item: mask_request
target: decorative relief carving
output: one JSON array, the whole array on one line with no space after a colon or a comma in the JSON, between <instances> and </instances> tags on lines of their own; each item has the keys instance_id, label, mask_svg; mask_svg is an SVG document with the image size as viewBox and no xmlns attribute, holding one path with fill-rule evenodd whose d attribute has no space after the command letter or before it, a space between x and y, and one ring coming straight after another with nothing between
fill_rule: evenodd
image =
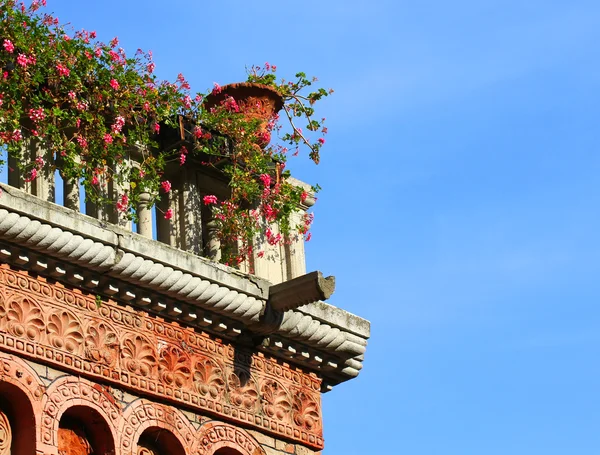
<instances>
[{"instance_id":1,"label":"decorative relief carving","mask_svg":"<svg viewBox=\"0 0 600 455\"><path fill-rule=\"evenodd\" d=\"M77 399L77 404L85 405L94 409L106 420L115 440L116 430L121 414L121 409L111 394L103 387L81 378L67 376L58 379L50 385L44 398L41 425L42 442L53 446L57 444L59 424L62 415Z\"/></svg>"},{"instance_id":2,"label":"decorative relief carving","mask_svg":"<svg viewBox=\"0 0 600 455\"><path fill-rule=\"evenodd\" d=\"M106 301L98 309L92 296L77 290L66 289L63 285L36 280L24 271L13 271L5 264L0 264L0 348L29 356L91 378L97 378L136 390L143 395L152 395L202 411L206 411L319 448L323 447L320 405L320 380L314 376L280 363L261 354L256 354L182 327Z\"/></svg>"},{"instance_id":3,"label":"decorative relief carving","mask_svg":"<svg viewBox=\"0 0 600 455\"><path fill-rule=\"evenodd\" d=\"M100 363L104 365L111 366L115 366L118 356L118 347L119 345L116 333L105 323L101 323L96 326L92 326L88 327L87 334L85 338L85 347L84 354L86 358L94 362Z\"/></svg>"},{"instance_id":4,"label":"decorative relief carving","mask_svg":"<svg viewBox=\"0 0 600 455\"><path fill-rule=\"evenodd\" d=\"M156 354L154 346L149 340L144 337L136 334L133 338L128 338L124 339L121 351L122 365L130 372L145 377L147 377L151 375L155 369L156 363Z\"/></svg>"},{"instance_id":5,"label":"decorative relief carving","mask_svg":"<svg viewBox=\"0 0 600 455\"><path fill-rule=\"evenodd\" d=\"M144 399L138 399L129 405L126 409L121 420L121 424L118 432L121 437L120 445L122 449L122 455L134 453L139 453L138 441L144 430L150 427L157 427L169 431L177 438L184 448L188 449L186 453L194 454L194 447L196 443L195 429L182 412L176 409L162 404L154 403Z\"/></svg>"},{"instance_id":6,"label":"decorative relief carving","mask_svg":"<svg viewBox=\"0 0 600 455\"><path fill-rule=\"evenodd\" d=\"M10 423L8 418L5 413L0 410L0 455L11 455L11 450L12 432Z\"/></svg>"},{"instance_id":7,"label":"decorative relief carving","mask_svg":"<svg viewBox=\"0 0 600 455\"><path fill-rule=\"evenodd\" d=\"M287 390L278 382L272 379L268 379L262 383L260 390L260 395L263 401L263 410L268 417L275 418L280 421L285 421L288 417L292 407L291 401L292 401Z\"/></svg>"},{"instance_id":8,"label":"decorative relief carving","mask_svg":"<svg viewBox=\"0 0 600 455\"><path fill-rule=\"evenodd\" d=\"M258 398L258 392L256 383L252 378L250 372L242 370L237 373L232 371L228 374L227 381L227 386L229 398L229 402L233 405L248 411L253 412L257 412Z\"/></svg>"},{"instance_id":9,"label":"decorative relief carving","mask_svg":"<svg viewBox=\"0 0 600 455\"><path fill-rule=\"evenodd\" d=\"M31 341L39 339L45 325L42 316L42 312L38 305L27 297L7 298L0 296L0 328L17 337L26 338Z\"/></svg>"},{"instance_id":10,"label":"decorative relief carving","mask_svg":"<svg viewBox=\"0 0 600 455\"><path fill-rule=\"evenodd\" d=\"M311 431L320 426L320 407L316 400L310 395L303 391L295 391L293 394L292 408L293 420L298 426L308 431Z\"/></svg>"},{"instance_id":11,"label":"decorative relief carving","mask_svg":"<svg viewBox=\"0 0 600 455\"><path fill-rule=\"evenodd\" d=\"M197 356L193 365L193 381L195 390L202 396L220 401L224 397L226 388L223 372L223 368L216 362L208 358Z\"/></svg>"},{"instance_id":12,"label":"decorative relief carving","mask_svg":"<svg viewBox=\"0 0 600 455\"><path fill-rule=\"evenodd\" d=\"M190 359L182 350L174 346L170 346L160 350L159 367L159 374L161 379L165 384L181 388L188 385L191 376L190 365Z\"/></svg>"},{"instance_id":13,"label":"decorative relief carving","mask_svg":"<svg viewBox=\"0 0 600 455\"><path fill-rule=\"evenodd\" d=\"M226 447L231 448L239 452L243 455L265 455L265 452L255 439L242 429L223 423L213 421L205 424L200 428L200 433L198 439L197 455L211 455L220 448Z\"/></svg>"},{"instance_id":14,"label":"decorative relief carving","mask_svg":"<svg viewBox=\"0 0 600 455\"><path fill-rule=\"evenodd\" d=\"M49 343L54 347L59 349L63 349L71 353L76 353L82 344L83 340L81 325L75 316L71 312L63 311L57 314L55 313L49 315L47 327Z\"/></svg>"}]
</instances>

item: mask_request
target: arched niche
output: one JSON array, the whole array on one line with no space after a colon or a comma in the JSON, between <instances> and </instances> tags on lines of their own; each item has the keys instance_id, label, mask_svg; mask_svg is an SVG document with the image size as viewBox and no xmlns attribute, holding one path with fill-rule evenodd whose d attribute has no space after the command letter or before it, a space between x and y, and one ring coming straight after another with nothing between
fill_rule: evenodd
<instances>
[{"instance_id":1,"label":"arched niche","mask_svg":"<svg viewBox=\"0 0 600 455\"><path fill-rule=\"evenodd\" d=\"M186 453L184 448L178 438L168 430L158 427L149 427L143 431L139 438L137 445L137 455L185 455Z\"/></svg>"},{"instance_id":2,"label":"arched niche","mask_svg":"<svg viewBox=\"0 0 600 455\"><path fill-rule=\"evenodd\" d=\"M33 455L36 453L36 421L32 405L26 393L18 387L8 382L0 382L0 455L8 455L12 454Z\"/></svg>"},{"instance_id":3,"label":"arched niche","mask_svg":"<svg viewBox=\"0 0 600 455\"><path fill-rule=\"evenodd\" d=\"M232 448L228 447L224 447L215 451L213 455L243 455L242 453Z\"/></svg>"},{"instance_id":4,"label":"arched niche","mask_svg":"<svg viewBox=\"0 0 600 455\"><path fill-rule=\"evenodd\" d=\"M152 402L145 399L138 399L130 404L124 411L122 420L118 430L118 434L120 438L120 455L136 455L140 453L140 448L146 450L141 453L145 455L154 454L170 454L171 452L164 452L165 447L175 448L173 454L196 454L196 436L197 431L182 412L176 408L166 405ZM152 442L159 442L158 446ZM177 443L173 441L174 437Z\"/></svg>"},{"instance_id":5,"label":"arched niche","mask_svg":"<svg viewBox=\"0 0 600 455\"><path fill-rule=\"evenodd\" d=\"M111 430L104 418L94 409L84 405L79 405L68 408L62 415L58 427L58 453L68 455L115 454L115 445Z\"/></svg>"},{"instance_id":6,"label":"arched niche","mask_svg":"<svg viewBox=\"0 0 600 455\"><path fill-rule=\"evenodd\" d=\"M203 424L198 431L198 436L197 455L266 455L265 451L256 440L248 432L241 428L223 422L215 421L210 421Z\"/></svg>"}]
</instances>

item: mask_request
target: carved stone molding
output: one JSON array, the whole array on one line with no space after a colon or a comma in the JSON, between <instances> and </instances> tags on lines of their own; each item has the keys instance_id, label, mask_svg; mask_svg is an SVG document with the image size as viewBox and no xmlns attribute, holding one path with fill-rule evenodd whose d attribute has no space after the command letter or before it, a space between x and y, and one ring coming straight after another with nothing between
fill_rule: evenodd
<instances>
[{"instance_id":1,"label":"carved stone molding","mask_svg":"<svg viewBox=\"0 0 600 455\"><path fill-rule=\"evenodd\" d=\"M7 382L17 387L24 392L35 409L42 400L45 392L45 387L38 375L25 361L15 356L6 353L0 352L0 382ZM0 292L0 301L3 298Z\"/></svg>"},{"instance_id":2,"label":"carved stone molding","mask_svg":"<svg viewBox=\"0 0 600 455\"><path fill-rule=\"evenodd\" d=\"M323 447L321 415L320 379L260 353L254 353L212 337L110 301L97 304L95 296L31 275L27 272L11 270L6 264L0 264L0 349L28 357L73 373L134 390L136 394L154 397L194 409L198 412L208 413L317 448ZM63 385L64 393L98 397L96 406L104 406L106 394L90 388L89 383ZM54 441L56 425L45 425L44 441ZM97 410L114 424L111 406ZM47 406L58 406L59 395L52 394ZM58 411L48 408L46 415L55 417Z\"/></svg>"},{"instance_id":3,"label":"carved stone molding","mask_svg":"<svg viewBox=\"0 0 600 455\"><path fill-rule=\"evenodd\" d=\"M113 397L104 387L82 378L71 376L65 376L58 379L49 386L43 399L42 405L41 428L41 443L56 448L58 444L58 433L60 420L63 413L73 406L85 406L93 409L99 413L106 422L111 432L113 440L117 441L116 432L121 414L121 409Z\"/></svg>"},{"instance_id":4,"label":"carved stone molding","mask_svg":"<svg viewBox=\"0 0 600 455\"><path fill-rule=\"evenodd\" d=\"M215 421L211 421L204 424L200 429L198 437L197 455L211 455L221 448L230 448L235 450L243 455L266 455L265 451L255 439L244 430L225 423Z\"/></svg>"},{"instance_id":5,"label":"carved stone molding","mask_svg":"<svg viewBox=\"0 0 600 455\"><path fill-rule=\"evenodd\" d=\"M168 406L151 402L144 399L139 399L132 403L125 409L119 430L120 439L121 455L129 455L150 452L149 448L141 448L137 445L140 437L145 430L152 427L166 430L172 433L180 442L186 453L191 454L195 453L195 447L197 442L196 431L184 414L175 408Z\"/></svg>"},{"instance_id":6,"label":"carved stone molding","mask_svg":"<svg viewBox=\"0 0 600 455\"><path fill-rule=\"evenodd\" d=\"M274 320L265 314L269 283L254 277L247 277L198 257L194 257L159 243L130 233L115 226L107 226L66 209L45 202L12 187L1 185L4 192L0 205L0 239L9 244L9 248L0 247L0 259L14 261L18 264L63 280L87 286L88 290L105 295L113 295L122 301L201 328L211 326L217 318L225 319L232 338L238 336L242 327L258 334L267 329L290 346L282 349L277 344L266 343L262 347L263 351L321 373L328 384L333 385L356 376L360 372L370 330L367 321L321 302L313 302L305 307L287 311ZM22 247L44 256L40 264L21 252ZM51 213L52 222L41 218L39 213ZM153 295L151 303L147 294Z\"/></svg>"}]
</instances>

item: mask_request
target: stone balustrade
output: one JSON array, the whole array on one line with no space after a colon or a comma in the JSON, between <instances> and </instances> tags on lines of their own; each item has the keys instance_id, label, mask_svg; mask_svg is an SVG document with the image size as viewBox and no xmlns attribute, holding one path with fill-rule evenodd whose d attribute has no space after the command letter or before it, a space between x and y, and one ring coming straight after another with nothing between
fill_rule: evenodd
<instances>
[{"instance_id":1,"label":"stone balustrade","mask_svg":"<svg viewBox=\"0 0 600 455\"><path fill-rule=\"evenodd\" d=\"M142 195L137 209L138 221L135 225L116 209L116 205L99 205L86 200L84 188L74 182L62 179L59 172L53 173L44 168L33 181L27 181L11 156L2 171L8 173L8 184L48 202L61 203L65 207L92 217L106 223L110 223L190 253L217 261L221 259L221 246L215 230L215 221L212 217L210 207L203 205L202 200L205 195L215 195L222 200L228 197L229 187L219 172L209 169L191 157L183 167L178 164L168 164L164 177L172 182L172 190L167 194L163 194L156 207L149 207L150 194ZM243 273L252 273L275 284L306 274L303 236L299 235L288 239L284 245L269 245L265 239L256 239L253 256L238 266ZM108 181L100 175L99 190L103 192L102 197L116 202L124 190L114 181ZM30 141L24 155L32 163L37 156L44 156L43 151L37 148L35 142ZM314 198L308 198L295 215L297 223L301 222L302 215L314 202ZM292 183L310 190L310 186L294 178ZM171 219L166 219L163 214L170 210L174 213ZM272 224L271 228L275 235L279 231L278 226ZM136 166L135 153L129 165Z\"/></svg>"}]
</instances>

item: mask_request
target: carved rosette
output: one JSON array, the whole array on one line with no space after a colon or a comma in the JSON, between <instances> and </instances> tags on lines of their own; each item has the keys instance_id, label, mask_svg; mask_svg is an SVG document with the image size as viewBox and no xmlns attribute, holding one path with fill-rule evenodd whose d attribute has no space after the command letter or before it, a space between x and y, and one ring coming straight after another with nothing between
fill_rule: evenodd
<instances>
[{"instance_id":1,"label":"carved rosette","mask_svg":"<svg viewBox=\"0 0 600 455\"><path fill-rule=\"evenodd\" d=\"M5 413L0 410L0 455L11 455L11 450L12 432L10 423L8 418Z\"/></svg>"},{"instance_id":2,"label":"carved rosette","mask_svg":"<svg viewBox=\"0 0 600 455\"><path fill-rule=\"evenodd\" d=\"M263 410L268 417L275 418L280 421L286 421L292 409L292 401L288 391L277 381L269 379L263 382L260 388L263 408Z\"/></svg>"},{"instance_id":3,"label":"carved rosette","mask_svg":"<svg viewBox=\"0 0 600 455\"><path fill-rule=\"evenodd\" d=\"M0 328L17 337L25 338L31 341L39 340L45 326L42 313L40 307L30 299L26 297L19 297L12 299L0 295Z\"/></svg>"},{"instance_id":4,"label":"carved rosette","mask_svg":"<svg viewBox=\"0 0 600 455\"><path fill-rule=\"evenodd\" d=\"M122 363L125 369L132 373L147 377L153 373L156 363L156 355L154 346L144 337L137 335L131 339L124 339L121 355L122 353Z\"/></svg>"},{"instance_id":5,"label":"carved rosette","mask_svg":"<svg viewBox=\"0 0 600 455\"><path fill-rule=\"evenodd\" d=\"M259 403L256 382L252 378L249 372L242 370L238 372L230 372L227 377L227 388L230 404L237 407L251 412L255 412Z\"/></svg>"},{"instance_id":6,"label":"carved rosette","mask_svg":"<svg viewBox=\"0 0 600 455\"><path fill-rule=\"evenodd\" d=\"M190 359L182 350L173 346L160 350L159 367L159 372L161 380L166 384L174 387L181 388L188 385L189 380L191 376L190 365Z\"/></svg>"},{"instance_id":7,"label":"carved rosette","mask_svg":"<svg viewBox=\"0 0 600 455\"><path fill-rule=\"evenodd\" d=\"M197 357L194 363L193 372L194 370L193 379L194 387L199 394L205 397L210 397L216 400L220 400L224 397L226 388L225 381L223 375L223 369L216 362L204 357Z\"/></svg>"},{"instance_id":8,"label":"carved rosette","mask_svg":"<svg viewBox=\"0 0 600 455\"><path fill-rule=\"evenodd\" d=\"M83 338L81 325L77 318L70 312L64 311L59 313L54 313L49 316L47 325L48 339L51 345L58 349L65 350L75 354L83 343Z\"/></svg>"},{"instance_id":9,"label":"carved rosette","mask_svg":"<svg viewBox=\"0 0 600 455\"><path fill-rule=\"evenodd\" d=\"M320 406L312 396L303 391L293 391L292 414L294 423L300 427L308 431L314 431L320 427Z\"/></svg>"},{"instance_id":10,"label":"carved rosette","mask_svg":"<svg viewBox=\"0 0 600 455\"><path fill-rule=\"evenodd\" d=\"M109 366L115 366L118 356L118 349L119 345L117 336L114 330L104 323L101 323L96 326L89 326L87 332L85 339L85 347L84 354L86 358L92 361Z\"/></svg>"}]
</instances>

